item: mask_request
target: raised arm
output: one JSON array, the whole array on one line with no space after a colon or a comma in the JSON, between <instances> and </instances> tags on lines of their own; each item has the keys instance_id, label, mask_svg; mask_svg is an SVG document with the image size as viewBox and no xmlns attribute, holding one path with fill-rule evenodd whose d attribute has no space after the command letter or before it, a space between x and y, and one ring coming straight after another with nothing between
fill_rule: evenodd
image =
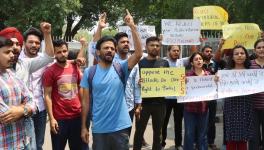
<instances>
[{"instance_id":1,"label":"raised arm","mask_svg":"<svg viewBox=\"0 0 264 150\"><path fill-rule=\"evenodd\" d=\"M86 48L87 50L88 44L85 38L81 38L80 40L81 46L80 51L78 53L76 60L77 65L80 66L84 66L88 60L88 58L89 60L88 55L86 55L86 50L85 52Z\"/></svg>"},{"instance_id":2,"label":"raised arm","mask_svg":"<svg viewBox=\"0 0 264 150\"><path fill-rule=\"evenodd\" d=\"M51 57L55 56L54 55L54 49L52 41L51 32L51 24L47 22L42 22L40 25L41 30L43 33L45 44L45 50L46 54L50 56Z\"/></svg>"},{"instance_id":3,"label":"raised arm","mask_svg":"<svg viewBox=\"0 0 264 150\"><path fill-rule=\"evenodd\" d=\"M217 63L218 62L221 60L222 56L221 50L223 45L225 41L222 37L219 43L217 51L215 52L214 59Z\"/></svg>"},{"instance_id":4,"label":"raised arm","mask_svg":"<svg viewBox=\"0 0 264 150\"><path fill-rule=\"evenodd\" d=\"M131 69L137 64L142 56L143 52L142 50L141 41L139 35L137 31L137 28L135 24L134 23L133 17L132 17L130 13L126 8L126 12L127 14L124 19L124 20L127 26L128 25L130 27L134 43L135 51L128 59L128 68Z\"/></svg>"},{"instance_id":5,"label":"raised arm","mask_svg":"<svg viewBox=\"0 0 264 150\"><path fill-rule=\"evenodd\" d=\"M105 29L106 25L106 14L104 11L104 13L100 15L98 23L97 29L93 37L93 42L97 42L101 37L101 34L104 27Z\"/></svg>"}]
</instances>

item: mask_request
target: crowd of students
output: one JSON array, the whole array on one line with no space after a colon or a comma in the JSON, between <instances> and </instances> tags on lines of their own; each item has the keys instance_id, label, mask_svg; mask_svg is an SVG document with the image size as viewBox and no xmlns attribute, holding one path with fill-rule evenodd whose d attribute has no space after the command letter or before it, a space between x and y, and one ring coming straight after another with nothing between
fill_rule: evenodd
<instances>
[{"instance_id":1,"label":"crowd of students","mask_svg":"<svg viewBox=\"0 0 264 150\"><path fill-rule=\"evenodd\" d=\"M153 135L152 150L159 150L164 149L166 142L168 122L173 109L174 115L175 149L191 150L195 149L204 150L211 149L216 150L215 137L216 100L182 103L177 103L176 97L140 98L140 68L187 67L186 76L198 76L215 75L219 69L235 70L240 69L262 69L264 65L264 40L260 39L255 42L254 51L255 56L251 61L247 50L242 45L238 45L224 53L227 59L223 59L221 53L222 40L216 53L212 55L212 47L206 46L193 52L190 57L180 58L181 48L177 45L168 46L166 58L160 58L161 39L157 37L149 37L146 41L147 56L143 55L141 40L132 16L128 10L123 22L131 29L135 50L130 50L128 37L127 33L117 33L114 37L108 36L101 37L101 33L106 24L106 13L102 14L99 19L97 30L87 48L84 41L76 60L68 60L69 51L67 43L63 40L51 40L51 24L44 22L40 24L40 29L32 28L28 29L23 35L14 27L7 27L0 32L0 149L33 149L41 150L44 142L46 122L48 113L52 145L52 149L59 150L64 149L68 140L70 149L87 150L88 146L91 126L93 140L92 149L97 150L124 150L129 149L129 141L133 119L136 123L133 144L133 150L140 150L146 143L143 137L150 115L152 119ZM264 109L263 92L258 94L225 98L223 113L224 126L223 131L224 136L223 143L227 150L256 150L263 149L264 143L261 134L264 117ZM85 64L86 56L84 52L85 48L95 56L95 65L87 67L82 73L79 67ZM184 134L182 125L184 119Z\"/></svg>"}]
</instances>

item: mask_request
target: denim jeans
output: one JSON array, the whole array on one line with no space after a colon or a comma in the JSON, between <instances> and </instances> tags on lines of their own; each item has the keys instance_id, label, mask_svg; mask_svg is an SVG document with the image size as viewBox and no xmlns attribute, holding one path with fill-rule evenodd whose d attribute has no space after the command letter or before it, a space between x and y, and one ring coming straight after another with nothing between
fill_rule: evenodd
<instances>
[{"instance_id":1,"label":"denim jeans","mask_svg":"<svg viewBox=\"0 0 264 150\"><path fill-rule=\"evenodd\" d=\"M208 113L196 113L188 112L184 110L184 124L185 128L184 141L184 150L192 150L194 149L195 133L197 133L197 145L199 150L206 150L208 149L207 138Z\"/></svg>"},{"instance_id":2,"label":"denim jeans","mask_svg":"<svg viewBox=\"0 0 264 150\"><path fill-rule=\"evenodd\" d=\"M93 144L92 146L93 150L129 150L129 129L127 128L119 131L108 133L93 133Z\"/></svg>"},{"instance_id":3,"label":"denim jeans","mask_svg":"<svg viewBox=\"0 0 264 150\"><path fill-rule=\"evenodd\" d=\"M33 119L35 131L36 142L37 150L42 150L42 147L44 143L45 132L46 126L46 122L47 114L46 110L43 110L32 117Z\"/></svg>"},{"instance_id":4,"label":"denim jeans","mask_svg":"<svg viewBox=\"0 0 264 150\"><path fill-rule=\"evenodd\" d=\"M29 144L27 143L26 142L27 146L25 146L31 150L35 150L37 149L36 146L35 134L34 125L32 117L28 117L27 119L26 117L24 121L25 125L25 135L30 138Z\"/></svg>"},{"instance_id":5,"label":"denim jeans","mask_svg":"<svg viewBox=\"0 0 264 150\"><path fill-rule=\"evenodd\" d=\"M88 148L88 144L84 143L81 138L81 121L80 117L71 119L63 120L57 120L59 128L59 130L57 134L55 134L51 132L52 148L54 150L64 150L68 139L69 148L72 150L87 150Z\"/></svg>"}]
</instances>

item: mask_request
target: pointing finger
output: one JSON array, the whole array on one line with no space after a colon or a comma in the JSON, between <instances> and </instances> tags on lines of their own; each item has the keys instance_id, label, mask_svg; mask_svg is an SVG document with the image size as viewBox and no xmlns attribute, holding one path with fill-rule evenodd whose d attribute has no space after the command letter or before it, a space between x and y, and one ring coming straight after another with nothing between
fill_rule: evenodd
<instances>
[{"instance_id":1,"label":"pointing finger","mask_svg":"<svg viewBox=\"0 0 264 150\"><path fill-rule=\"evenodd\" d=\"M126 11L127 15L131 15L129 11L128 10L127 8Z\"/></svg>"}]
</instances>

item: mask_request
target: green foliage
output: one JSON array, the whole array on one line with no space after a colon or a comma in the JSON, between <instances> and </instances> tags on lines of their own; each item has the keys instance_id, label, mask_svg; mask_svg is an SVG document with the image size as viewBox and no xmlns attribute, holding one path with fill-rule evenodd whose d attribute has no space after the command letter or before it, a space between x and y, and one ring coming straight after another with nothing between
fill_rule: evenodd
<instances>
[{"instance_id":1,"label":"green foliage","mask_svg":"<svg viewBox=\"0 0 264 150\"><path fill-rule=\"evenodd\" d=\"M192 11L193 7L199 6L212 5L217 5L222 7L228 12L229 16L229 23L240 23L244 22L257 23L263 30L264 26L264 13L264 9L261 8L263 4L262 0L208 0L187 0L189 1L183 0L148 0L144 1L136 0L131 0L130 7L133 11L135 15L137 20L145 24L152 25L156 25L156 30L159 35L161 27L161 18L168 19L192 19L193 16Z\"/></svg>"},{"instance_id":2,"label":"green foliage","mask_svg":"<svg viewBox=\"0 0 264 150\"><path fill-rule=\"evenodd\" d=\"M261 8L263 4L262 0L187 0L125 0L50 0L38 0L40 1L32 0L1 0L0 11L0 29L4 26L14 26L18 28L23 32L29 27L32 26L38 27L41 21L47 21L51 23L53 28L53 35L57 36L62 35L63 24L66 25L64 36L73 37L79 29L86 29L90 30L96 23L100 13L105 12L107 13L107 18L110 26L116 27L116 23L121 20L125 15L125 9L128 8L134 17L135 22L143 24L152 25L156 26L156 30L159 35L161 27L161 19L192 19L192 10L194 6L215 5L223 7L229 14L229 23L251 22L259 24L261 28L264 28L264 9Z\"/></svg>"}]
</instances>

